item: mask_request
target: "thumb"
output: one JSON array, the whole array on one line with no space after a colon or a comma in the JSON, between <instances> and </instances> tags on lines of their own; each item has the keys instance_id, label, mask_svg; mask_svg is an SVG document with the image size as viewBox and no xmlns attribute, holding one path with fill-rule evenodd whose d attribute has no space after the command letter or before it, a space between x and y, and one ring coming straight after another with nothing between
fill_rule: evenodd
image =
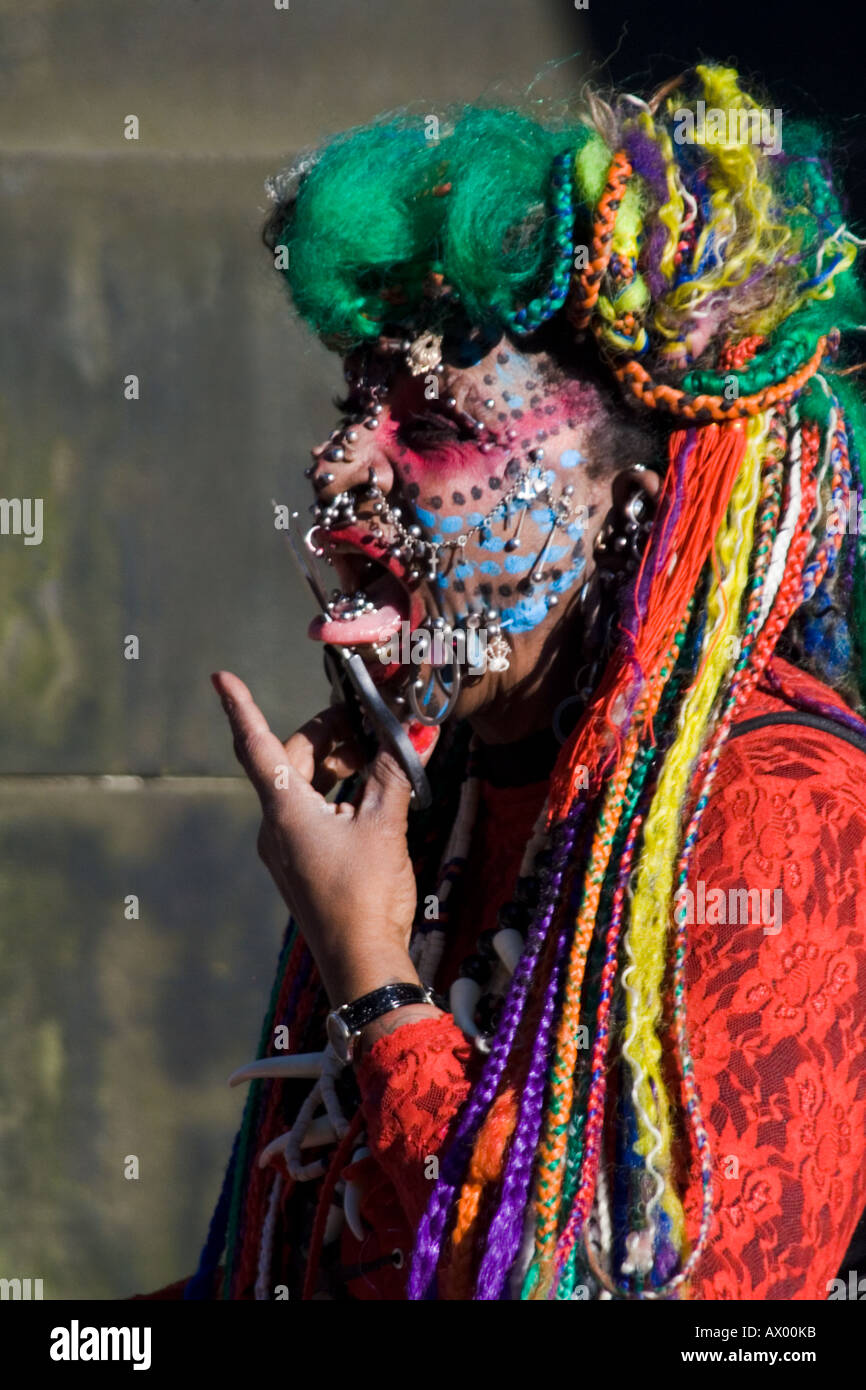
<instances>
[{"instance_id":1,"label":"thumb","mask_svg":"<svg viewBox=\"0 0 866 1390\"><path fill-rule=\"evenodd\" d=\"M358 811L362 815L370 814L403 826L406 824L412 789L407 775L392 751L382 744L377 751L368 769L367 777ZM438 740L439 728L413 723L406 730L423 766L427 765Z\"/></svg>"}]
</instances>

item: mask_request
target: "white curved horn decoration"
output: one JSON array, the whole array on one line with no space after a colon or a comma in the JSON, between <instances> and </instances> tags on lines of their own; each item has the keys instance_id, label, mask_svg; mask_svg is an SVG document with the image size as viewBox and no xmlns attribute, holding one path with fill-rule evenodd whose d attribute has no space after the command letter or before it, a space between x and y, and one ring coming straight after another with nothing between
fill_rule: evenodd
<instances>
[{"instance_id":1,"label":"white curved horn decoration","mask_svg":"<svg viewBox=\"0 0 866 1390\"><path fill-rule=\"evenodd\" d=\"M474 1021L474 1011L482 993L481 986L474 980L464 977L458 977L450 987L449 1000L452 1015L459 1028L469 1037L474 1039L480 1035L480 1031Z\"/></svg>"},{"instance_id":2,"label":"white curved horn decoration","mask_svg":"<svg viewBox=\"0 0 866 1390\"><path fill-rule=\"evenodd\" d=\"M511 976L513 974L524 950L524 939L519 931L514 928L504 928L497 933L493 940L494 949Z\"/></svg>"},{"instance_id":3,"label":"white curved horn decoration","mask_svg":"<svg viewBox=\"0 0 866 1390\"><path fill-rule=\"evenodd\" d=\"M321 1075L325 1057L325 1052L279 1056L259 1059L247 1064L234 1072L228 1079L228 1086L233 1087L257 1079L317 1078Z\"/></svg>"}]
</instances>

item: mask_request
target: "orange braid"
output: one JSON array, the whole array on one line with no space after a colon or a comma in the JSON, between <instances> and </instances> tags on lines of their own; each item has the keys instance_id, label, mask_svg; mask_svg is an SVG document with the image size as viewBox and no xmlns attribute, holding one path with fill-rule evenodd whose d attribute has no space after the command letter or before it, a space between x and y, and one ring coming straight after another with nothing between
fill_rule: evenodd
<instances>
[{"instance_id":1,"label":"orange braid","mask_svg":"<svg viewBox=\"0 0 866 1390\"><path fill-rule=\"evenodd\" d=\"M518 1113L518 1092L513 1084L496 1097L476 1140L466 1181L462 1189L457 1209L457 1217L452 1239L453 1253L450 1262L445 1296L450 1300L471 1300L474 1278L473 1260L475 1235L478 1228L484 1192L500 1181L503 1167L506 1147L516 1126Z\"/></svg>"},{"instance_id":2,"label":"orange braid","mask_svg":"<svg viewBox=\"0 0 866 1390\"><path fill-rule=\"evenodd\" d=\"M613 156L604 190L594 217L592 244L593 258L580 274L573 276L572 289L575 299L567 310L569 320L577 332L583 332L589 324L600 294L601 283L609 265L616 219L625 186L632 173L632 166L624 151L620 150Z\"/></svg>"},{"instance_id":3,"label":"orange braid","mask_svg":"<svg viewBox=\"0 0 866 1390\"><path fill-rule=\"evenodd\" d=\"M794 396L818 370L827 347L827 337L822 335L811 358L792 375L751 395L727 400L723 397L703 394L693 397L674 387L653 382L645 368L633 359L611 364L614 374L641 403L649 407L666 411L674 416L699 423L710 421L724 422L763 413L782 401Z\"/></svg>"},{"instance_id":4,"label":"orange braid","mask_svg":"<svg viewBox=\"0 0 866 1390\"><path fill-rule=\"evenodd\" d=\"M685 495L668 540L667 553L672 557L667 572L651 586L646 616L638 631L633 652L619 651L610 661L596 696L563 748L551 779L550 822L564 818L573 801L583 767L595 769L596 791L600 767L611 747L611 730L617 730L623 718L613 719L618 704L623 706L637 675L653 677L661 668L711 549L742 461L745 445L745 430L738 420L722 425L709 425L698 431L683 483ZM689 441L685 430L673 431L669 441L669 466L661 498L662 504L672 500L677 484L676 462ZM642 569L652 551L651 545L643 556ZM662 520L667 509L661 504L658 514ZM650 721L655 706L645 716Z\"/></svg>"}]
</instances>

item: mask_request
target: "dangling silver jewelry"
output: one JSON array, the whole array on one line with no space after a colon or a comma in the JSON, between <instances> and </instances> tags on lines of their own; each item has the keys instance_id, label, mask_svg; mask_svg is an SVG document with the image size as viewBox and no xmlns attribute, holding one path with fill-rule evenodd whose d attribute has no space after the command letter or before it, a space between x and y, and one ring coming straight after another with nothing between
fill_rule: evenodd
<instances>
[{"instance_id":1,"label":"dangling silver jewelry","mask_svg":"<svg viewBox=\"0 0 866 1390\"><path fill-rule=\"evenodd\" d=\"M431 332L423 332L409 344L406 354L407 365L412 375L417 376L437 371L442 362L442 335Z\"/></svg>"},{"instance_id":2,"label":"dangling silver jewelry","mask_svg":"<svg viewBox=\"0 0 866 1390\"><path fill-rule=\"evenodd\" d=\"M499 633L488 641L486 649L486 665L488 671L499 673L507 671L510 667L510 647L505 636Z\"/></svg>"},{"instance_id":3,"label":"dangling silver jewelry","mask_svg":"<svg viewBox=\"0 0 866 1390\"><path fill-rule=\"evenodd\" d=\"M446 683L439 668L433 667L427 686L420 678L410 683L408 693L410 707L414 718L423 724L430 726L441 725L454 710L461 691L461 674L460 665L455 662L451 668L453 673L451 683ZM430 698L435 689L443 697L442 702L435 709L431 709ZM424 699L419 698L424 691Z\"/></svg>"}]
</instances>

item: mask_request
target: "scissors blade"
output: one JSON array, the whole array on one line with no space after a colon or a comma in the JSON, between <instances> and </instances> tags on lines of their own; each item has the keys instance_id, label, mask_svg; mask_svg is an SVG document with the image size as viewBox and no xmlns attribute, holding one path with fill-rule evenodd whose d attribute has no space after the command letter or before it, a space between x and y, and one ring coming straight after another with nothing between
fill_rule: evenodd
<instances>
[{"instance_id":1,"label":"scissors blade","mask_svg":"<svg viewBox=\"0 0 866 1390\"><path fill-rule=\"evenodd\" d=\"M311 591L323 616L329 617L328 601L320 582L307 560L305 552L306 546L299 522L299 515L297 511L291 513L291 524L288 530L284 532L295 564L301 577Z\"/></svg>"}]
</instances>

